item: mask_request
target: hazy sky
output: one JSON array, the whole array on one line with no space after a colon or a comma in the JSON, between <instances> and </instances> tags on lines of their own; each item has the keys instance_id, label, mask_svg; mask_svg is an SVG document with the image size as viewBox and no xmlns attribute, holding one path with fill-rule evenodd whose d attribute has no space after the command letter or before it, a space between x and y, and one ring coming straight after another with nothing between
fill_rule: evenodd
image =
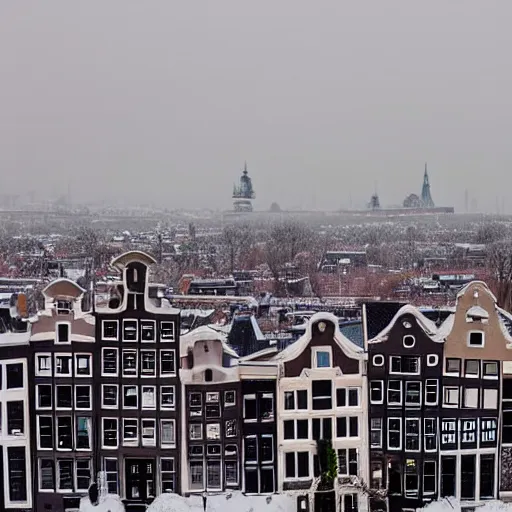
<instances>
[{"instance_id":1,"label":"hazy sky","mask_svg":"<svg viewBox=\"0 0 512 512\"><path fill-rule=\"evenodd\" d=\"M114 199L165 204L169 207L230 207L232 186L247 159L257 196L254 207L267 210L273 200L283 207L331 209L367 203L376 183L382 204L400 203L408 192L420 193L424 163L428 161L434 202L463 210L465 187L483 210L496 211L496 195L507 203L512 189L512 29L512 2L508 0L376 0L372 1L312 0L64 0L0 1L0 193L29 190L48 197L66 193L69 181L73 200Z\"/></svg>"}]
</instances>

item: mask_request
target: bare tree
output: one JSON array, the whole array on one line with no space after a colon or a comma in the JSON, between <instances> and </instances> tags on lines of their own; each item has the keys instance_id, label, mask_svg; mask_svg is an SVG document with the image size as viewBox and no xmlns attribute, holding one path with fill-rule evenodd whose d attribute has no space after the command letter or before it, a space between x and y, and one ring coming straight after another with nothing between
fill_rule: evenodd
<instances>
[{"instance_id":1,"label":"bare tree","mask_svg":"<svg viewBox=\"0 0 512 512\"><path fill-rule=\"evenodd\" d=\"M504 309L508 311L512 311L512 241L501 241L493 244L489 247L488 256L488 265L491 275L491 279L497 298L498 304Z\"/></svg>"},{"instance_id":2,"label":"bare tree","mask_svg":"<svg viewBox=\"0 0 512 512\"><path fill-rule=\"evenodd\" d=\"M221 249L222 255L227 262L227 266L230 272L232 273L240 262L241 255L250 251L254 243L254 235L252 227L249 224L245 223L243 224L231 224L224 227L221 238Z\"/></svg>"}]
</instances>

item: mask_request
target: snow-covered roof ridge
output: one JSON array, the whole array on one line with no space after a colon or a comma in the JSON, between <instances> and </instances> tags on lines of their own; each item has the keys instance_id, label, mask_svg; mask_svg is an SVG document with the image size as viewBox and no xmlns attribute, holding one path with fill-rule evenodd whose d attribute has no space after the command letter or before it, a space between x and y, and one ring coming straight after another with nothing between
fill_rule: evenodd
<instances>
[{"instance_id":1,"label":"snow-covered roof ridge","mask_svg":"<svg viewBox=\"0 0 512 512\"><path fill-rule=\"evenodd\" d=\"M43 289L41 293L46 297L50 298L52 296L49 296L47 292L53 288L57 285L61 283L66 283L71 285L75 288L81 293L79 294L84 294L87 290L81 287L77 282L65 277L61 277L52 281Z\"/></svg>"},{"instance_id":2,"label":"snow-covered roof ridge","mask_svg":"<svg viewBox=\"0 0 512 512\"><path fill-rule=\"evenodd\" d=\"M489 313L482 307L478 305L474 305L467 310L466 315L475 318L479 318L488 319L489 317Z\"/></svg>"},{"instance_id":3,"label":"snow-covered roof ridge","mask_svg":"<svg viewBox=\"0 0 512 512\"><path fill-rule=\"evenodd\" d=\"M485 290L491 297L495 303L497 303L497 299L488 286L484 281L478 280L473 280L468 283L461 288L457 294L456 299L458 303L459 298L463 296L466 293L469 288L473 286L478 285L482 286Z\"/></svg>"},{"instance_id":4,"label":"snow-covered roof ridge","mask_svg":"<svg viewBox=\"0 0 512 512\"><path fill-rule=\"evenodd\" d=\"M224 352L235 358L239 357L237 353L227 344L227 334L209 325L204 325L190 331L180 337L180 357L185 357L189 348L193 348L196 343L202 341L220 341L222 344Z\"/></svg>"},{"instance_id":5,"label":"snow-covered roof ridge","mask_svg":"<svg viewBox=\"0 0 512 512\"><path fill-rule=\"evenodd\" d=\"M512 348L512 336L504 322L501 316L505 317L512 325L512 314L505 310L497 306L496 305L496 309L498 313L498 318L501 331L507 342L507 347Z\"/></svg>"},{"instance_id":6,"label":"snow-covered roof ridge","mask_svg":"<svg viewBox=\"0 0 512 512\"><path fill-rule=\"evenodd\" d=\"M439 335L439 330L433 321L429 320L426 316L422 314L420 310L412 305L408 304L401 307L387 326L378 334L373 338L368 341L368 343L378 343L387 340L390 332L400 318L407 314L414 316L422 330L434 341L444 341Z\"/></svg>"},{"instance_id":7,"label":"snow-covered roof ridge","mask_svg":"<svg viewBox=\"0 0 512 512\"><path fill-rule=\"evenodd\" d=\"M312 326L318 322L323 321L334 323L334 340L341 349L348 357L358 359L364 359L365 355L364 350L355 344L340 332L339 319L334 314L326 312L319 312L312 315L306 326L306 332L295 342L290 345L276 356L275 360L284 361L288 361L294 359L303 352L310 342L312 338Z\"/></svg>"}]
</instances>

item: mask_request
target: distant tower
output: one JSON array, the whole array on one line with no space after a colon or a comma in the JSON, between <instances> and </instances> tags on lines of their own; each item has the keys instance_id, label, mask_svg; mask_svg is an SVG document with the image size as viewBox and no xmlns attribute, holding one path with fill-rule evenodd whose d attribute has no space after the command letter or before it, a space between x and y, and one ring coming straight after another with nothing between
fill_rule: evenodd
<instances>
[{"instance_id":1,"label":"distant tower","mask_svg":"<svg viewBox=\"0 0 512 512\"><path fill-rule=\"evenodd\" d=\"M434 203L431 196L430 189L429 179L427 169L427 163L425 163L424 179L423 184L421 196L422 204L423 208L431 208L435 207Z\"/></svg>"},{"instance_id":2,"label":"distant tower","mask_svg":"<svg viewBox=\"0 0 512 512\"><path fill-rule=\"evenodd\" d=\"M252 212L253 210L252 201L255 197L251 179L248 175L247 166L246 161L244 165L244 170L242 175L240 179L240 183L238 187L235 184L233 191L233 200L234 210L238 212Z\"/></svg>"}]
</instances>

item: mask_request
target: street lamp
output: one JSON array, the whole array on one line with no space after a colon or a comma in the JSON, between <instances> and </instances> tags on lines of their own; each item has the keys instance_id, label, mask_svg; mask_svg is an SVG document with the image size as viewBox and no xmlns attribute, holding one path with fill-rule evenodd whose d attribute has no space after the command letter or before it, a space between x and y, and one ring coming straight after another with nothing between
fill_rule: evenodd
<instances>
[{"instance_id":1,"label":"street lamp","mask_svg":"<svg viewBox=\"0 0 512 512\"><path fill-rule=\"evenodd\" d=\"M206 512L207 502L207 497L208 495L206 491L202 493L203 503L203 508L205 512Z\"/></svg>"}]
</instances>

